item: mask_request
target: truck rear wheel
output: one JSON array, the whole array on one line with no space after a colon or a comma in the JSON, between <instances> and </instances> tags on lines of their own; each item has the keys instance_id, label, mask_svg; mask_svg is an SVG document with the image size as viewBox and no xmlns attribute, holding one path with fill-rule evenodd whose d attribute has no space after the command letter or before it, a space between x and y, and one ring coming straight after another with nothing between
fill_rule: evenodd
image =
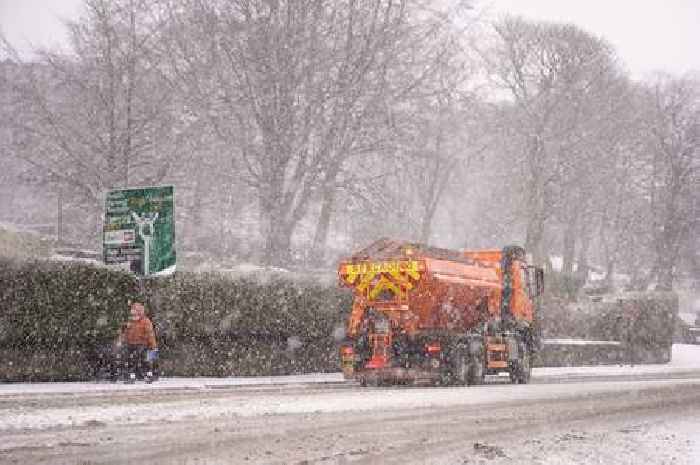
<instances>
[{"instance_id":1,"label":"truck rear wheel","mask_svg":"<svg viewBox=\"0 0 700 465\"><path fill-rule=\"evenodd\" d=\"M459 385L476 385L483 384L485 372L484 368L485 360L483 345L481 342L472 342L467 349L466 347L458 349L454 354L452 358L451 374L452 384Z\"/></svg>"},{"instance_id":2,"label":"truck rear wheel","mask_svg":"<svg viewBox=\"0 0 700 465\"><path fill-rule=\"evenodd\" d=\"M485 369L484 370L485 363L485 359L483 347L483 344L479 344L473 343L470 348L470 352L468 374L467 385L479 385L484 383Z\"/></svg>"},{"instance_id":3,"label":"truck rear wheel","mask_svg":"<svg viewBox=\"0 0 700 465\"><path fill-rule=\"evenodd\" d=\"M453 357L452 372L452 376L453 384L462 386L467 384L469 379L469 371L470 369L469 358L463 350L459 350Z\"/></svg>"}]
</instances>

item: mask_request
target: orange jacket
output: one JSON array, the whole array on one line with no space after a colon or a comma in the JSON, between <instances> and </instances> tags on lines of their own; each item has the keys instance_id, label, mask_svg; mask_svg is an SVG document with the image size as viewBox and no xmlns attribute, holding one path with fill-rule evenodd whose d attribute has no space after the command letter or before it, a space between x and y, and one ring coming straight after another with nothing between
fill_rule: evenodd
<instances>
[{"instance_id":1,"label":"orange jacket","mask_svg":"<svg viewBox=\"0 0 700 465\"><path fill-rule=\"evenodd\" d=\"M122 341L130 345L140 345L148 347L150 349L156 349L157 345L152 322L146 317L136 320L130 320L126 325L122 333Z\"/></svg>"}]
</instances>

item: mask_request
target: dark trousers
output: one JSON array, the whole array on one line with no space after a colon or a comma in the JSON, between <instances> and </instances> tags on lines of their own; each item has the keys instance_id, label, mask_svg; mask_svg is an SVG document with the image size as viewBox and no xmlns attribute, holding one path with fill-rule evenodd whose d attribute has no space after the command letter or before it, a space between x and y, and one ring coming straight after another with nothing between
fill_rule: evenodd
<instances>
[{"instance_id":1,"label":"dark trousers","mask_svg":"<svg viewBox=\"0 0 700 465\"><path fill-rule=\"evenodd\" d=\"M124 346L125 353L123 354L124 366L124 376L128 378L132 372L139 378L143 378L147 373L152 371L152 366L151 362L147 360L147 355L148 347L141 345L132 345L128 344Z\"/></svg>"}]
</instances>

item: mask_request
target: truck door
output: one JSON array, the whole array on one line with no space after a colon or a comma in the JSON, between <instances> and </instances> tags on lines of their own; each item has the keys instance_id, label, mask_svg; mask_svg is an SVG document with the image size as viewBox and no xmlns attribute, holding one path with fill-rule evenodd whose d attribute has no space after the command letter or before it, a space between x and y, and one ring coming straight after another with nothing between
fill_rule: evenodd
<instances>
[{"instance_id":1,"label":"truck door","mask_svg":"<svg viewBox=\"0 0 700 465\"><path fill-rule=\"evenodd\" d=\"M532 293L532 288L527 268L521 261L514 261L513 266L513 314L516 319L523 320L532 321L533 316Z\"/></svg>"}]
</instances>

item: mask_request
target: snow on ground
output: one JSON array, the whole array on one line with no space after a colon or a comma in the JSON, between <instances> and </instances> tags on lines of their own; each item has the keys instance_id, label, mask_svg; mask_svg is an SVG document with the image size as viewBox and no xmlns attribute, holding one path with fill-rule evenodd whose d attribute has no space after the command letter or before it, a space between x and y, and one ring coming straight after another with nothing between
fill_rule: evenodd
<instances>
[{"instance_id":1,"label":"snow on ground","mask_svg":"<svg viewBox=\"0 0 700 465\"><path fill-rule=\"evenodd\" d=\"M277 377L235 378L167 378L152 385L96 383L38 383L0 384L0 456L21 463L33 463L40 458L46 463L136 463L140 448L148 461L162 455L161 463L325 463L330 464L367 463L454 465L458 463L500 465L515 463L544 465L573 464L626 465L640 463L691 465L700 464L700 403L700 346L678 345L673 347L673 362L665 365L535 368L533 384L430 388L362 388L343 382L340 373ZM376 435L367 430L386 421L387 426ZM509 425L505 436L492 426L502 423Z\"/></svg>"},{"instance_id":2,"label":"snow on ground","mask_svg":"<svg viewBox=\"0 0 700 465\"><path fill-rule=\"evenodd\" d=\"M442 408L485 404L499 404L550 399L565 399L573 396L582 397L605 393L626 392L634 396L636 392L654 389L684 386L693 386L700 390L700 379L674 379L666 380L596 382L518 386L498 385L470 387L396 389L355 389L308 392L289 392L283 389L261 393L255 396L228 396L223 398L207 397L173 401L164 400L154 403L137 403L115 404L110 402L77 404L48 410L31 405L7 411L0 419L0 432L5 431L82 426L97 422L104 423L139 424L146 419L150 422L172 422L189 418L214 419L289 414L359 412L383 410L402 410Z\"/></svg>"},{"instance_id":3,"label":"snow on ground","mask_svg":"<svg viewBox=\"0 0 700 465\"><path fill-rule=\"evenodd\" d=\"M206 389L231 386L265 386L326 383L339 383L344 381L341 373L320 373L314 374L288 376L260 377L239 377L217 378L204 377L196 378L162 378L149 386L142 383L130 384L99 382L20 383L0 384L0 397L4 395L78 393L109 391L167 390L179 389L188 390Z\"/></svg>"},{"instance_id":4,"label":"snow on ground","mask_svg":"<svg viewBox=\"0 0 700 465\"><path fill-rule=\"evenodd\" d=\"M672 360L668 365L672 367L700 367L700 345L673 344Z\"/></svg>"},{"instance_id":5,"label":"snow on ground","mask_svg":"<svg viewBox=\"0 0 700 465\"><path fill-rule=\"evenodd\" d=\"M533 369L533 377L542 379L553 378L575 378L619 376L655 375L674 374L700 370L700 345L674 344L672 350L672 358L670 363L664 364L634 365L636 366L625 365L621 366L615 365L572 367L546 367Z\"/></svg>"},{"instance_id":6,"label":"snow on ground","mask_svg":"<svg viewBox=\"0 0 700 465\"><path fill-rule=\"evenodd\" d=\"M544 345L574 345L578 346L587 345L596 345L619 346L621 343L618 341L602 341L592 340L564 338L550 338L543 341Z\"/></svg>"},{"instance_id":7,"label":"snow on ground","mask_svg":"<svg viewBox=\"0 0 700 465\"><path fill-rule=\"evenodd\" d=\"M512 464L547 465L573 464L580 465L625 465L644 464L667 465L700 465L700 418L692 416L679 416L679 412L673 411L661 414L644 412L637 417L602 415L598 418L571 421L556 428L544 428L537 426L523 433L509 436L508 441L483 440L475 443L472 452L456 454L448 460L437 460L435 464L453 464L508 465Z\"/></svg>"},{"instance_id":8,"label":"snow on ground","mask_svg":"<svg viewBox=\"0 0 700 465\"><path fill-rule=\"evenodd\" d=\"M341 412L443 407L489 403L497 403L591 395L599 393L642 390L681 385L693 385L700 389L700 378L686 379L661 379L629 381L625 379L602 382L598 381L539 384L524 386L496 385L465 388L361 389L344 389L312 390L307 383L338 383L343 379L339 373L296 376L257 378L233 378L165 379L152 385L137 384L133 385L86 383L25 383L0 385L0 397L58 394L77 399L84 395L103 396L105 401L90 402L47 410L32 402L10 409L0 419L0 431L82 425L97 422L139 423L144 418L154 421L175 421L194 416L199 418L244 417L300 413ZM650 365L630 367L572 367L535 369L533 382L549 378L566 377L582 380L588 377L656 375L662 376L677 373L699 372L700 366L700 346L674 346L674 363L666 365ZM110 403L108 397L121 391L140 391L144 395L156 396L159 389L207 390L229 386L262 386L267 386L254 396L237 396L222 398L214 396L193 396L175 401L164 397L155 403L128 403L124 405ZM290 384L303 384L303 389L290 389Z\"/></svg>"},{"instance_id":9,"label":"snow on ground","mask_svg":"<svg viewBox=\"0 0 700 465\"><path fill-rule=\"evenodd\" d=\"M267 377L191 378L163 378L150 386L139 383L133 385L87 382L53 383L18 383L0 384L0 396L25 394L74 393L109 391L121 391L173 389L204 389L240 386L268 386L298 384L333 383L344 383L342 373L318 373L302 375ZM683 373L690 371L700 371L700 345L683 345L677 344L673 346L672 361L668 364L621 366L547 367L533 369L533 381L551 382L560 379L573 379L604 377L623 377L645 375L669 375Z\"/></svg>"},{"instance_id":10,"label":"snow on ground","mask_svg":"<svg viewBox=\"0 0 700 465\"><path fill-rule=\"evenodd\" d=\"M347 464L423 465L590 464L622 465L640 464L697 465L700 427L699 380L693 383L668 380L658 381L572 383L567 385L489 386L470 388L407 389L403 388L367 389L270 389L264 392L248 389L200 392L177 395L124 396L118 393L105 399L77 396L32 397L26 402L4 401L4 411L22 413L22 422L35 413L48 420L61 410L65 411L58 428L46 428L40 424L22 429L0 429L0 462L15 463L87 464L122 465L127 463L182 464ZM299 415L275 415L287 404L303 409ZM90 413L121 404L121 408L107 411L114 416L89 418ZM247 405L260 411L246 415L239 414ZM137 404L150 406L140 410Z\"/></svg>"},{"instance_id":11,"label":"snow on ground","mask_svg":"<svg viewBox=\"0 0 700 465\"><path fill-rule=\"evenodd\" d=\"M680 312L679 311L678 316L682 322L689 326L695 326L696 321L699 317L699 315L695 313L685 312Z\"/></svg>"}]
</instances>

